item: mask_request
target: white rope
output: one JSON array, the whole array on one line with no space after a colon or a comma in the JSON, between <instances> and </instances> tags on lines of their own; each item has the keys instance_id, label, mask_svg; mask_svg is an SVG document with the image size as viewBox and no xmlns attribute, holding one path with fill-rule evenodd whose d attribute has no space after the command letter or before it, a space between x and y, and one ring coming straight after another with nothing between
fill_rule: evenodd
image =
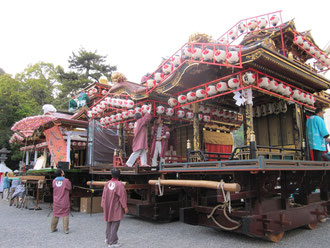
<instances>
[{"instance_id":1,"label":"white rope","mask_svg":"<svg viewBox=\"0 0 330 248\"><path fill-rule=\"evenodd\" d=\"M225 205L226 204L228 204L228 210L230 214L232 210L231 204L231 200L230 193L229 191L225 192L224 187L224 181L220 181L220 182L217 187L218 187L218 190L220 186L223 196Z\"/></svg>"},{"instance_id":2,"label":"white rope","mask_svg":"<svg viewBox=\"0 0 330 248\"><path fill-rule=\"evenodd\" d=\"M159 196L163 196L164 192L164 186L161 186L160 180L159 179L156 183L157 187L158 185L159 192Z\"/></svg>"}]
</instances>

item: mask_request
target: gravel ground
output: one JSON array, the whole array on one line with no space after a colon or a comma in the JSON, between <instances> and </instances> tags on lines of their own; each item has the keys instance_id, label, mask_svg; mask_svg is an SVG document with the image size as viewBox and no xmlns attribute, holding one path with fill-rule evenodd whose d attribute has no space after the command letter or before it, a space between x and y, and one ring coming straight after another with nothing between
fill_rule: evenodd
<instances>
[{"instance_id":1,"label":"gravel ground","mask_svg":"<svg viewBox=\"0 0 330 248\"><path fill-rule=\"evenodd\" d=\"M239 234L219 231L209 228L185 224L180 222L162 223L156 223L143 220L131 216L127 216L122 220L119 232L119 239L125 248L147 248L178 247L186 248L205 247L210 248L231 247L288 247L292 248L297 247L301 248L306 247L329 247L330 241L330 219L325 223L320 223L317 229L313 231L301 228L287 232L279 243L275 244L264 240L252 238ZM67 248L84 247L88 248L101 247L107 247L104 243L105 235L105 224L103 220L103 214L93 214L91 218L89 214L73 212L74 217L70 217L70 233L65 235L62 231L62 221L59 222L59 231L51 234L49 230L51 217L47 217L49 209L47 204L40 204L42 210L36 211L9 207L7 201L0 199L0 248L15 247L57 247Z\"/></svg>"}]
</instances>

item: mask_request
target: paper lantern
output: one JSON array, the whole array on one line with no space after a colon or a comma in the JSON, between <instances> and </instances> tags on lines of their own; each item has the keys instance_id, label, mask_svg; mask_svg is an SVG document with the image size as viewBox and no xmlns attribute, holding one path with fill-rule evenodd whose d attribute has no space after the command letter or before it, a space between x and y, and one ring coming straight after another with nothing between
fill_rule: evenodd
<instances>
[{"instance_id":1,"label":"paper lantern","mask_svg":"<svg viewBox=\"0 0 330 248\"><path fill-rule=\"evenodd\" d=\"M284 92L283 93L284 96L288 97L292 94L292 90L291 87L287 86Z\"/></svg>"},{"instance_id":2,"label":"paper lantern","mask_svg":"<svg viewBox=\"0 0 330 248\"><path fill-rule=\"evenodd\" d=\"M142 114L142 108L140 107L136 107L135 110L136 112L134 113L138 113Z\"/></svg>"},{"instance_id":3,"label":"paper lantern","mask_svg":"<svg viewBox=\"0 0 330 248\"><path fill-rule=\"evenodd\" d=\"M310 46L309 51L308 49L309 53L311 53L313 55L314 55L316 51L314 46Z\"/></svg>"},{"instance_id":4,"label":"paper lantern","mask_svg":"<svg viewBox=\"0 0 330 248\"><path fill-rule=\"evenodd\" d=\"M118 99L118 103L117 106L119 107L123 107L123 99Z\"/></svg>"},{"instance_id":5,"label":"paper lantern","mask_svg":"<svg viewBox=\"0 0 330 248\"><path fill-rule=\"evenodd\" d=\"M101 93L103 95L107 95L108 91L106 90L102 90Z\"/></svg>"},{"instance_id":6,"label":"paper lantern","mask_svg":"<svg viewBox=\"0 0 330 248\"><path fill-rule=\"evenodd\" d=\"M104 110L107 106L107 104L105 100L102 100L100 103L100 105Z\"/></svg>"},{"instance_id":7,"label":"paper lantern","mask_svg":"<svg viewBox=\"0 0 330 248\"><path fill-rule=\"evenodd\" d=\"M128 116L131 118L135 116L136 111L131 109L128 111Z\"/></svg>"},{"instance_id":8,"label":"paper lantern","mask_svg":"<svg viewBox=\"0 0 330 248\"><path fill-rule=\"evenodd\" d=\"M267 86L267 89L272 91L276 91L276 90L278 86L278 84L273 78L270 82L269 86Z\"/></svg>"},{"instance_id":9,"label":"paper lantern","mask_svg":"<svg viewBox=\"0 0 330 248\"><path fill-rule=\"evenodd\" d=\"M304 40L302 36L299 35L294 38L294 42L298 44L299 45L303 45Z\"/></svg>"},{"instance_id":10,"label":"paper lantern","mask_svg":"<svg viewBox=\"0 0 330 248\"><path fill-rule=\"evenodd\" d=\"M268 23L268 21L264 18L260 18L258 22L258 27L259 29L263 29L267 27Z\"/></svg>"},{"instance_id":11,"label":"paper lantern","mask_svg":"<svg viewBox=\"0 0 330 248\"><path fill-rule=\"evenodd\" d=\"M191 51L193 52L191 52L193 59L198 60L200 60L202 56L202 52L201 48L195 47L197 48L193 48Z\"/></svg>"},{"instance_id":12,"label":"paper lantern","mask_svg":"<svg viewBox=\"0 0 330 248\"><path fill-rule=\"evenodd\" d=\"M286 90L286 86L282 83L281 82L278 86L278 89L277 87L276 92L281 93L279 94L284 94L282 93Z\"/></svg>"},{"instance_id":13,"label":"paper lantern","mask_svg":"<svg viewBox=\"0 0 330 248\"><path fill-rule=\"evenodd\" d=\"M319 59L321 55L321 52L318 50L316 50L315 55L315 57Z\"/></svg>"},{"instance_id":14,"label":"paper lantern","mask_svg":"<svg viewBox=\"0 0 330 248\"><path fill-rule=\"evenodd\" d=\"M185 112L182 110L178 110L177 113L177 117L179 118L183 118L185 116Z\"/></svg>"},{"instance_id":15,"label":"paper lantern","mask_svg":"<svg viewBox=\"0 0 330 248\"><path fill-rule=\"evenodd\" d=\"M111 102L111 98L109 97L107 97L103 100L106 102L107 106L110 106Z\"/></svg>"},{"instance_id":16,"label":"paper lantern","mask_svg":"<svg viewBox=\"0 0 330 248\"><path fill-rule=\"evenodd\" d=\"M129 115L128 116L128 111L123 111L122 114L122 118L124 119L128 119Z\"/></svg>"},{"instance_id":17,"label":"paper lantern","mask_svg":"<svg viewBox=\"0 0 330 248\"><path fill-rule=\"evenodd\" d=\"M229 119L231 115L229 110L224 110L223 116L224 118Z\"/></svg>"},{"instance_id":18,"label":"paper lantern","mask_svg":"<svg viewBox=\"0 0 330 248\"><path fill-rule=\"evenodd\" d=\"M96 88L92 88L92 94L96 94L98 91Z\"/></svg>"},{"instance_id":19,"label":"paper lantern","mask_svg":"<svg viewBox=\"0 0 330 248\"><path fill-rule=\"evenodd\" d=\"M244 33L245 32L247 28L245 24L242 22L240 22L237 27L240 33Z\"/></svg>"},{"instance_id":20,"label":"paper lantern","mask_svg":"<svg viewBox=\"0 0 330 248\"><path fill-rule=\"evenodd\" d=\"M209 49L207 48L203 50L202 55L204 61L208 61L208 62L213 60L213 57L214 53L212 49Z\"/></svg>"},{"instance_id":21,"label":"paper lantern","mask_svg":"<svg viewBox=\"0 0 330 248\"><path fill-rule=\"evenodd\" d=\"M225 113L224 109L220 109L218 115L220 117L224 117L224 111Z\"/></svg>"},{"instance_id":22,"label":"paper lantern","mask_svg":"<svg viewBox=\"0 0 330 248\"><path fill-rule=\"evenodd\" d=\"M89 90L88 92L88 96L92 96L93 94L92 90Z\"/></svg>"},{"instance_id":23,"label":"paper lantern","mask_svg":"<svg viewBox=\"0 0 330 248\"><path fill-rule=\"evenodd\" d=\"M174 112L173 108L167 108L166 111L166 115L170 117L173 116Z\"/></svg>"},{"instance_id":24,"label":"paper lantern","mask_svg":"<svg viewBox=\"0 0 330 248\"><path fill-rule=\"evenodd\" d=\"M103 108L99 105L98 105L94 108L96 108L96 112L98 113L101 113L103 110Z\"/></svg>"},{"instance_id":25,"label":"paper lantern","mask_svg":"<svg viewBox=\"0 0 330 248\"><path fill-rule=\"evenodd\" d=\"M187 99L188 101L192 101L196 100L196 93L194 92L188 92L187 95Z\"/></svg>"},{"instance_id":26,"label":"paper lantern","mask_svg":"<svg viewBox=\"0 0 330 248\"><path fill-rule=\"evenodd\" d=\"M280 20L278 16L276 15L272 15L270 18L270 24L274 27L278 25L276 24L278 24Z\"/></svg>"},{"instance_id":27,"label":"paper lantern","mask_svg":"<svg viewBox=\"0 0 330 248\"><path fill-rule=\"evenodd\" d=\"M236 30L231 30L228 32L228 36L233 40L235 40L237 36L237 34Z\"/></svg>"},{"instance_id":28,"label":"paper lantern","mask_svg":"<svg viewBox=\"0 0 330 248\"><path fill-rule=\"evenodd\" d=\"M211 119L209 115L204 115L203 117L203 121L206 122L210 122Z\"/></svg>"},{"instance_id":29,"label":"paper lantern","mask_svg":"<svg viewBox=\"0 0 330 248\"><path fill-rule=\"evenodd\" d=\"M191 58L191 54L192 48L191 50L190 46L185 46L182 51L183 57L185 59L189 59Z\"/></svg>"},{"instance_id":30,"label":"paper lantern","mask_svg":"<svg viewBox=\"0 0 330 248\"><path fill-rule=\"evenodd\" d=\"M172 57L171 56L170 62L171 60L172 65L175 67L179 66L181 64L181 60L180 55L176 55Z\"/></svg>"},{"instance_id":31,"label":"paper lantern","mask_svg":"<svg viewBox=\"0 0 330 248\"><path fill-rule=\"evenodd\" d=\"M174 98L170 98L168 101L168 103L171 107L175 107L176 106L178 101Z\"/></svg>"},{"instance_id":32,"label":"paper lantern","mask_svg":"<svg viewBox=\"0 0 330 248\"><path fill-rule=\"evenodd\" d=\"M255 82L255 74L251 72L246 72L243 76L243 82L249 85Z\"/></svg>"},{"instance_id":33,"label":"paper lantern","mask_svg":"<svg viewBox=\"0 0 330 248\"><path fill-rule=\"evenodd\" d=\"M235 89L240 87L240 81L236 78L231 78L230 80L229 78L228 85L231 89Z\"/></svg>"},{"instance_id":34,"label":"paper lantern","mask_svg":"<svg viewBox=\"0 0 330 248\"><path fill-rule=\"evenodd\" d=\"M293 92L292 98L298 101L300 100L301 94L302 94L300 90L296 89L294 89Z\"/></svg>"},{"instance_id":35,"label":"paper lantern","mask_svg":"<svg viewBox=\"0 0 330 248\"><path fill-rule=\"evenodd\" d=\"M71 146L77 146L77 142L75 141L70 143L73 145Z\"/></svg>"},{"instance_id":36,"label":"paper lantern","mask_svg":"<svg viewBox=\"0 0 330 248\"><path fill-rule=\"evenodd\" d=\"M222 62L224 62L226 59L227 55L225 50L217 50L214 54L215 61L219 63Z\"/></svg>"},{"instance_id":37,"label":"paper lantern","mask_svg":"<svg viewBox=\"0 0 330 248\"><path fill-rule=\"evenodd\" d=\"M193 118L193 113L191 112L187 112L186 114L186 118L191 119Z\"/></svg>"},{"instance_id":38,"label":"paper lantern","mask_svg":"<svg viewBox=\"0 0 330 248\"><path fill-rule=\"evenodd\" d=\"M254 19L252 19L248 21L247 26L250 31L254 31L256 29L257 25L257 21Z\"/></svg>"},{"instance_id":39,"label":"paper lantern","mask_svg":"<svg viewBox=\"0 0 330 248\"><path fill-rule=\"evenodd\" d=\"M266 88L270 86L270 79L267 77L263 77L259 78L259 87L264 88Z\"/></svg>"},{"instance_id":40,"label":"paper lantern","mask_svg":"<svg viewBox=\"0 0 330 248\"><path fill-rule=\"evenodd\" d=\"M217 92L216 86L211 84L207 86L206 89L207 95L210 95L211 96L216 94Z\"/></svg>"},{"instance_id":41,"label":"paper lantern","mask_svg":"<svg viewBox=\"0 0 330 248\"><path fill-rule=\"evenodd\" d=\"M121 113L117 113L116 116L116 121L122 121L123 117L122 119L122 114Z\"/></svg>"},{"instance_id":42,"label":"paper lantern","mask_svg":"<svg viewBox=\"0 0 330 248\"><path fill-rule=\"evenodd\" d=\"M218 92L224 92L228 90L228 86L226 82L219 82L218 84L217 82L216 88Z\"/></svg>"},{"instance_id":43,"label":"paper lantern","mask_svg":"<svg viewBox=\"0 0 330 248\"><path fill-rule=\"evenodd\" d=\"M112 123L116 122L117 115L116 117L116 115L112 115L110 116L110 120Z\"/></svg>"},{"instance_id":44,"label":"paper lantern","mask_svg":"<svg viewBox=\"0 0 330 248\"><path fill-rule=\"evenodd\" d=\"M306 41L304 41L303 44L303 48L307 50L309 50L310 46L308 42Z\"/></svg>"},{"instance_id":45,"label":"paper lantern","mask_svg":"<svg viewBox=\"0 0 330 248\"><path fill-rule=\"evenodd\" d=\"M134 129L134 125L135 123L134 122L130 122L128 125L128 126L130 129Z\"/></svg>"},{"instance_id":46,"label":"paper lantern","mask_svg":"<svg viewBox=\"0 0 330 248\"><path fill-rule=\"evenodd\" d=\"M301 103L302 102L306 103L307 101L307 94L306 93L302 93L301 99Z\"/></svg>"},{"instance_id":47,"label":"paper lantern","mask_svg":"<svg viewBox=\"0 0 330 248\"><path fill-rule=\"evenodd\" d=\"M228 43L227 39L226 38L222 38L218 40L217 43L227 45Z\"/></svg>"},{"instance_id":48,"label":"paper lantern","mask_svg":"<svg viewBox=\"0 0 330 248\"><path fill-rule=\"evenodd\" d=\"M206 114L210 114L211 112L211 108L204 106L203 113Z\"/></svg>"},{"instance_id":49,"label":"paper lantern","mask_svg":"<svg viewBox=\"0 0 330 248\"><path fill-rule=\"evenodd\" d=\"M93 112L91 110L87 112L88 117L91 118L93 117Z\"/></svg>"},{"instance_id":50,"label":"paper lantern","mask_svg":"<svg viewBox=\"0 0 330 248\"><path fill-rule=\"evenodd\" d=\"M217 109L211 109L211 115L214 116L219 116L219 110Z\"/></svg>"},{"instance_id":51,"label":"paper lantern","mask_svg":"<svg viewBox=\"0 0 330 248\"><path fill-rule=\"evenodd\" d=\"M118 99L116 98L112 98L111 106L112 105L114 107L118 106Z\"/></svg>"},{"instance_id":52,"label":"paper lantern","mask_svg":"<svg viewBox=\"0 0 330 248\"><path fill-rule=\"evenodd\" d=\"M161 83L159 82L163 81L164 77L162 74L163 73L157 72L154 74L154 78L156 81L156 83Z\"/></svg>"},{"instance_id":53,"label":"paper lantern","mask_svg":"<svg viewBox=\"0 0 330 248\"><path fill-rule=\"evenodd\" d=\"M196 92L196 96L199 98L203 98L206 97L206 91L203 89L198 89Z\"/></svg>"},{"instance_id":54,"label":"paper lantern","mask_svg":"<svg viewBox=\"0 0 330 248\"><path fill-rule=\"evenodd\" d=\"M150 108L148 105L144 104L143 106L142 104L141 110L142 108L142 112L143 114L147 113Z\"/></svg>"},{"instance_id":55,"label":"paper lantern","mask_svg":"<svg viewBox=\"0 0 330 248\"><path fill-rule=\"evenodd\" d=\"M148 79L150 80L147 80L146 85L148 89L152 89L153 88L156 86L156 80L152 79Z\"/></svg>"},{"instance_id":56,"label":"paper lantern","mask_svg":"<svg viewBox=\"0 0 330 248\"><path fill-rule=\"evenodd\" d=\"M236 51L230 51L227 55L227 61L231 64L237 63L239 60L238 52Z\"/></svg>"},{"instance_id":57,"label":"paper lantern","mask_svg":"<svg viewBox=\"0 0 330 248\"><path fill-rule=\"evenodd\" d=\"M110 116L106 116L105 119L105 124L110 124L111 121Z\"/></svg>"},{"instance_id":58,"label":"paper lantern","mask_svg":"<svg viewBox=\"0 0 330 248\"><path fill-rule=\"evenodd\" d=\"M134 106L134 101L131 100L127 100L127 108L133 108Z\"/></svg>"},{"instance_id":59,"label":"paper lantern","mask_svg":"<svg viewBox=\"0 0 330 248\"><path fill-rule=\"evenodd\" d=\"M162 68L164 74L167 75L171 73L172 71L172 65L170 64L165 64Z\"/></svg>"},{"instance_id":60,"label":"paper lantern","mask_svg":"<svg viewBox=\"0 0 330 248\"><path fill-rule=\"evenodd\" d=\"M156 107L156 113L160 115L164 113L165 109L162 105L160 105Z\"/></svg>"},{"instance_id":61,"label":"paper lantern","mask_svg":"<svg viewBox=\"0 0 330 248\"><path fill-rule=\"evenodd\" d=\"M266 105L262 104L261 106L260 104L261 116L266 116L267 114L267 112Z\"/></svg>"},{"instance_id":62,"label":"paper lantern","mask_svg":"<svg viewBox=\"0 0 330 248\"><path fill-rule=\"evenodd\" d=\"M101 118L100 121L100 122L103 126L105 123L105 118Z\"/></svg>"},{"instance_id":63,"label":"paper lantern","mask_svg":"<svg viewBox=\"0 0 330 248\"><path fill-rule=\"evenodd\" d=\"M182 104L186 103L187 101L187 97L184 95L180 95L178 98L178 102Z\"/></svg>"},{"instance_id":64,"label":"paper lantern","mask_svg":"<svg viewBox=\"0 0 330 248\"><path fill-rule=\"evenodd\" d=\"M198 116L199 121L202 121L203 119L203 114L199 113Z\"/></svg>"}]
</instances>

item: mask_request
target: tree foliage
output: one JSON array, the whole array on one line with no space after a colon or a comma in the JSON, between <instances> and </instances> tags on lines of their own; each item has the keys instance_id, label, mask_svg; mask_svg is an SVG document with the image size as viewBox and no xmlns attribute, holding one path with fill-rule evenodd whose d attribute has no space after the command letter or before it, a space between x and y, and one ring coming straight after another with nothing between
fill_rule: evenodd
<instances>
[{"instance_id":1,"label":"tree foliage","mask_svg":"<svg viewBox=\"0 0 330 248\"><path fill-rule=\"evenodd\" d=\"M0 148L5 147L12 150L11 156L8 162L10 167L14 168L21 156L18 147L9 147L9 139L12 134L11 129L12 125L16 122L27 116L34 115L38 113L41 109L35 99L31 97L29 93L25 91L24 85L19 81L15 79L11 78L11 76L7 74L0 75Z\"/></svg>"}]
</instances>

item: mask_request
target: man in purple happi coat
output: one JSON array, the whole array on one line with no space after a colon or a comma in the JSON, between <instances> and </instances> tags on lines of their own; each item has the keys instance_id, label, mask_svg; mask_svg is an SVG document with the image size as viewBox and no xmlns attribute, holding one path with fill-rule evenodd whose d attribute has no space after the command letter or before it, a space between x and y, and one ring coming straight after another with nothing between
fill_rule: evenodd
<instances>
[{"instance_id":1,"label":"man in purple happi coat","mask_svg":"<svg viewBox=\"0 0 330 248\"><path fill-rule=\"evenodd\" d=\"M108 247L118 247L121 245L118 241L118 237L117 233L120 225L120 221L123 217L125 211L126 215L128 213L127 202L127 196L125 188L123 183L119 181L120 172L117 168L113 168L111 172L113 178L105 184L103 191L101 205L104 211L104 219L107 223L106 230L106 239L105 241L108 245Z\"/></svg>"},{"instance_id":2,"label":"man in purple happi coat","mask_svg":"<svg viewBox=\"0 0 330 248\"><path fill-rule=\"evenodd\" d=\"M63 217L63 230L67 235L69 232L69 222L70 204L70 200L69 195L70 191L72 188L71 183L68 179L64 177L64 171L61 169L56 169L55 174L56 178L54 179L52 184L53 188L53 214L51 222L51 232L56 232L57 230L57 225L60 217Z\"/></svg>"},{"instance_id":3,"label":"man in purple happi coat","mask_svg":"<svg viewBox=\"0 0 330 248\"><path fill-rule=\"evenodd\" d=\"M142 117L141 113L137 113L136 112L135 117L137 120L134 125L134 135L132 149L133 147L133 152L130 156L126 163L127 166L132 167L139 156L141 157L141 166L144 167L148 167L151 165L147 165L147 157L146 152L148 148L147 135L147 125L150 121L152 119L151 112L152 106L153 105L149 104L149 109L147 113Z\"/></svg>"},{"instance_id":4,"label":"man in purple happi coat","mask_svg":"<svg viewBox=\"0 0 330 248\"><path fill-rule=\"evenodd\" d=\"M170 131L168 127L164 125L163 126L163 121L160 116L156 121L155 125L153 126L151 135L153 136L153 139L151 147L152 167L157 167L157 163L158 155L160 158L160 162L163 163L165 162L165 155L168 149L168 141L170 137Z\"/></svg>"}]
</instances>

